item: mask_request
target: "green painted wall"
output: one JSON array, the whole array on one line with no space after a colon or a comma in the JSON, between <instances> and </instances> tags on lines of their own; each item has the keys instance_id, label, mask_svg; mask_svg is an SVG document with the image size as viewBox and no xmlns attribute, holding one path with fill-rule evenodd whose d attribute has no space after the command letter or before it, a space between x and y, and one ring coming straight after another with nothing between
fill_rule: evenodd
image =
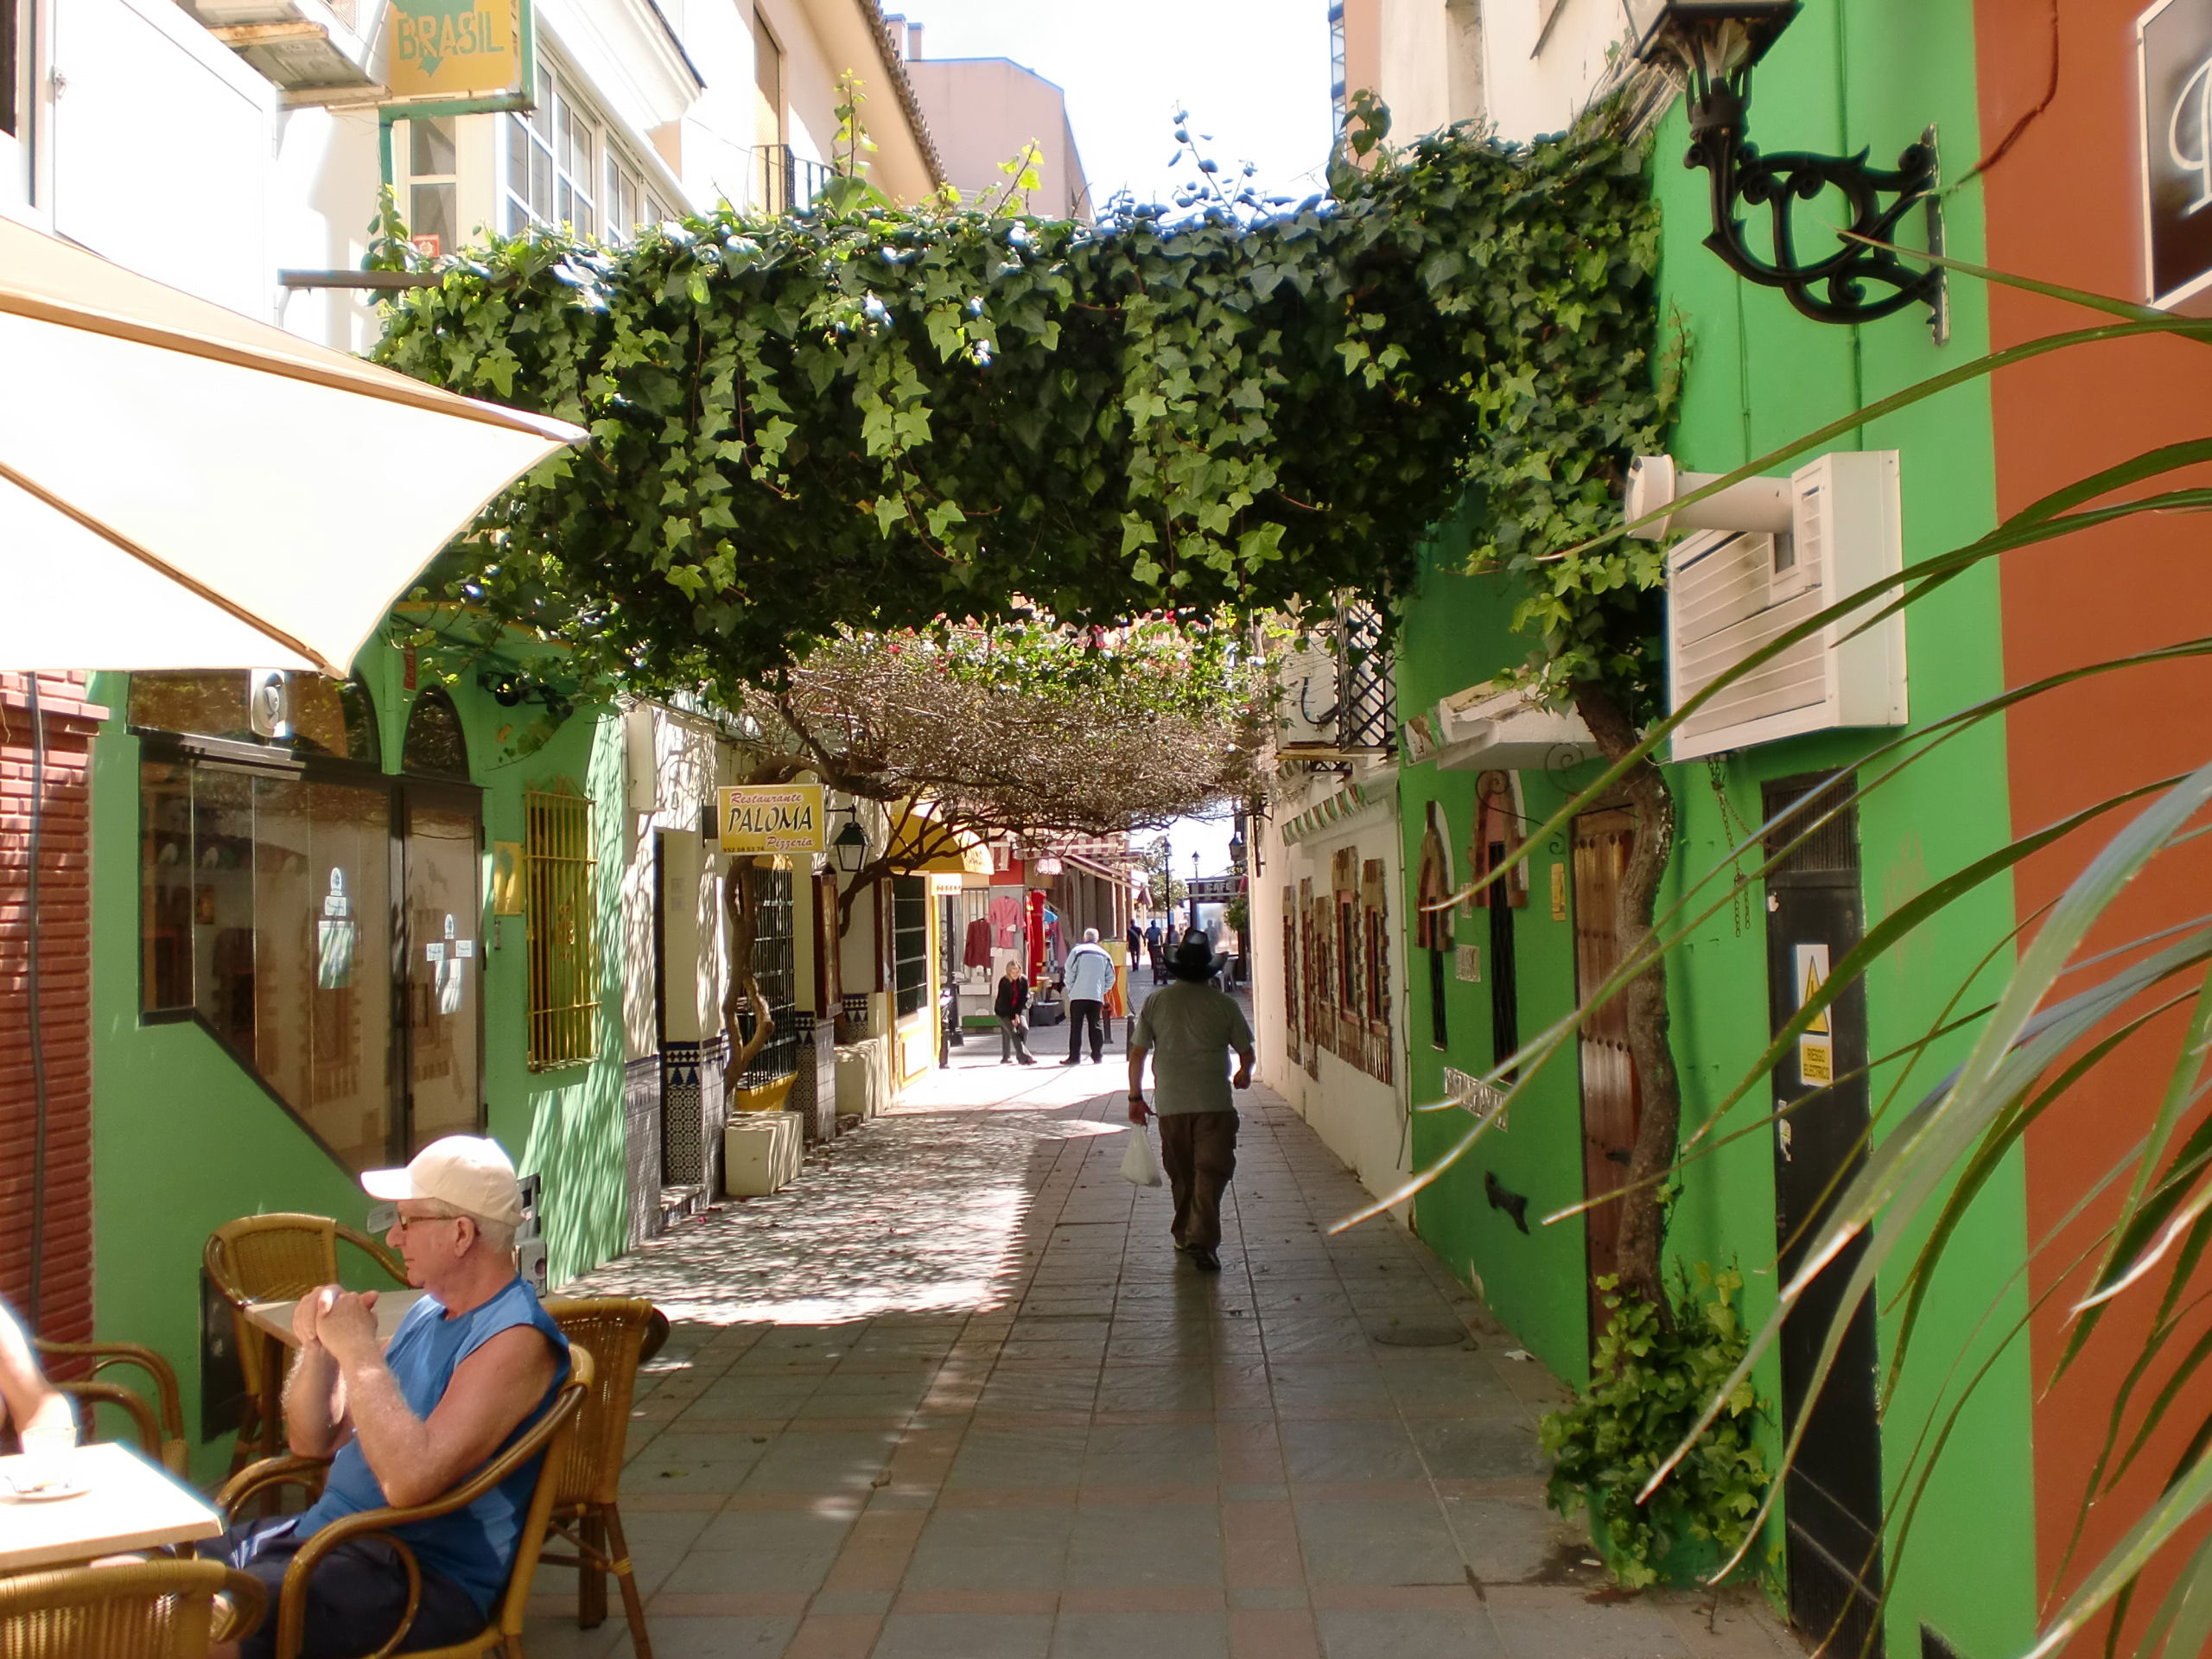
<instances>
[{"instance_id":1,"label":"green painted wall","mask_svg":"<svg viewBox=\"0 0 2212 1659\"><path fill-rule=\"evenodd\" d=\"M1664 215L1660 308L1690 335L1688 381L1672 452L1688 468L1722 471L1986 349L1986 307L1971 283L1953 285L1951 340L1938 346L1917 312L1852 329L1802 320L1778 293L1745 285L1700 245L1710 229L1707 175L1681 167L1687 122L1678 105L1656 137L1650 173ZM1813 0L1757 73L1751 137L1764 147L1891 156L1934 123L1953 177L1977 155L1971 6L1954 0ZM1955 1427L1943 1463L1921 1498L1912 1546L1891 1560L1891 1652L1916 1652L1920 1621L1934 1624L1964 1653L2014 1650L2033 1627L2030 1384L2024 1343L2000 1357ZM1418 1225L1453 1268L1479 1277L1493 1306L1529 1347L1568 1378L1586 1375L1580 1228L1573 1222L1524 1239L1483 1201L1483 1171L1531 1197L1531 1216L1580 1195L1579 1107L1570 1053L1533 1083L1506 1135L1491 1137L1422 1198ZM1992 1185L1953 1245L1883 1434L1892 1515L1923 1429L2026 1309L2013 1274L2025 1249L2023 1197L2017 1163ZM1859 814L1865 911L1870 925L1929 883L2009 839L2001 732L1993 727L1962 738L1873 793ZM1723 906L1674 957L1669 980L1688 1134L1751 1067L1767 1039L1764 913L1755 889L1749 907ZM1838 446L1900 450L1907 562L1958 546L1994 520L1993 468L1987 391L1976 384L1866 427ZM1406 629L1400 668L1401 711L1408 714L1527 655L1503 628L1510 599L1497 584L1456 574L1467 539L1458 525L1441 533ZM1752 1317L1770 1312L1776 1296L1771 1131L1758 1128L1691 1167L1669 1224L1673 1260L1741 1265ZM1761 782L1856 764L1880 739L1830 733L1669 769L1681 823L1667 904L1681 899L1759 815ZM2010 885L1999 883L1953 909L1878 966L1867 986L1872 1052L1882 1057L1918 1037L2012 925ZM1992 695L2002 685L1996 572L1985 567L1915 607L1907 626L1911 717L1919 724ZM1531 903L1519 934L1522 1039L1568 1007L1573 972L1565 929L1547 920L1547 866L1566 855L1564 842L1535 849ZM1451 1055L1429 1048L1425 964L1412 951L1410 1069L1416 1100L1438 1097L1445 1060L1475 1071L1489 1064L1486 986L1452 986ZM1471 811L1471 776L1408 766L1401 779L1410 881L1428 799L1446 801L1461 861ZM1956 1040L1876 1069L1873 1103L1901 1111L1964 1052ZM1971 184L1945 201L1948 247L1972 260L1982 245L1979 192ZM1426 1162L1465 1131L1463 1115L1424 1115L1415 1146ZM1527 775L1527 810L1540 821L1561 803L1559 782ZM1771 1104L1763 1084L1732 1116L1741 1127ZM1758 1384L1778 1405L1779 1370L1770 1359ZM1880 1326L1885 1360L1896 1335L1886 1299ZM1910 1248L1884 1280L1886 1297L1911 1259Z\"/></svg>"},{"instance_id":2,"label":"green painted wall","mask_svg":"<svg viewBox=\"0 0 2212 1659\"><path fill-rule=\"evenodd\" d=\"M623 776L619 720L590 711L571 718L538 752L514 760L502 751L514 716L469 683L452 693L469 743L474 780L483 786L486 914L480 921L487 1130L513 1154L523 1173L543 1172L550 1276L556 1284L621 1251L626 1236L619 985L622 962L618 930ZM236 1217L269 1211L310 1211L359 1225L370 1203L349 1173L324 1151L195 1023L141 1025L138 1016L139 742L125 730L126 680L102 675L96 691L118 714L95 741L92 789L95 1281L99 1335L151 1344L173 1361L182 1385L188 1434L199 1426L199 1287L202 1247L212 1228ZM524 788L564 774L595 801L602 1014L598 1059L554 1073L527 1070L522 918L488 916L489 843L524 838ZM408 707L397 654L372 646L359 665L375 697L387 771L397 771ZM219 1473L227 1457L226 1438L200 1448L197 1473ZM348 1281L373 1285L382 1277L372 1268Z\"/></svg>"}]
</instances>

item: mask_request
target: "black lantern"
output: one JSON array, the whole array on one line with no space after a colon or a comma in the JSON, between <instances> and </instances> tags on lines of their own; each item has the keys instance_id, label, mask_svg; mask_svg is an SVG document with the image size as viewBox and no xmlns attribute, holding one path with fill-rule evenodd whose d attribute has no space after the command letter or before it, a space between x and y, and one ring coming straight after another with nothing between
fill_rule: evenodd
<instances>
[{"instance_id":1,"label":"black lantern","mask_svg":"<svg viewBox=\"0 0 2212 1659\"><path fill-rule=\"evenodd\" d=\"M1637 0L1637 57L1643 62L1675 64L1687 73L1691 141L1685 164L1710 172L1713 231L1705 244L1734 270L1751 282L1781 289L1796 309L1815 321L1853 324L1884 317L1917 302L1931 307L1941 326L1942 272L1909 268L1885 244L1894 244L1896 227L1910 207L1931 200L1938 174L1933 145L1924 141L1904 149L1894 170L1869 167L1866 150L1847 158L1796 152L1764 155L1745 137L1752 68L1800 10L1798 0ZM1794 208L1830 189L1840 195L1851 216L1838 247L1822 257L1801 257L1795 244ZM1739 202L1770 210L1773 258L1763 258L1747 245L1736 209Z\"/></svg>"},{"instance_id":2,"label":"black lantern","mask_svg":"<svg viewBox=\"0 0 2212 1659\"><path fill-rule=\"evenodd\" d=\"M1227 849L1230 871L1233 874L1244 874L1247 852L1247 844L1241 830L1233 832Z\"/></svg>"},{"instance_id":3,"label":"black lantern","mask_svg":"<svg viewBox=\"0 0 2212 1659\"><path fill-rule=\"evenodd\" d=\"M868 839L855 814L831 842L831 847L839 869L847 875L857 873L866 860L869 847Z\"/></svg>"}]
</instances>

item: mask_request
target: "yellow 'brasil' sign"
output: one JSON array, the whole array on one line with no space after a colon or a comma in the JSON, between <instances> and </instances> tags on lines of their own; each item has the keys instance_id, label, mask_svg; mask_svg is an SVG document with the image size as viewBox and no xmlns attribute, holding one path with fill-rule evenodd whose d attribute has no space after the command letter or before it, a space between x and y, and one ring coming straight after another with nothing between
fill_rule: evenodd
<instances>
[{"instance_id":1,"label":"yellow 'brasil' sign","mask_svg":"<svg viewBox=\"0 0 2212 1659\"><path fill-rule=\"evenodd\" d=\"M518 90L519 59L516 8L528 0L392 0L388 27L386 84L393 99L453 98L511 92Z\"/></svg>"},{"instance_id":2,"label":"yellow 'brasil' sign","mask_svg":"<svg viewBox=\"0 0 2212 1659\"><path fill-rule=\"evenodd\" d=\"M820 853L827 850L823 785L728 786L720 790L720 849L724 852L751 855Z\"/></svg>"}]
</instances>

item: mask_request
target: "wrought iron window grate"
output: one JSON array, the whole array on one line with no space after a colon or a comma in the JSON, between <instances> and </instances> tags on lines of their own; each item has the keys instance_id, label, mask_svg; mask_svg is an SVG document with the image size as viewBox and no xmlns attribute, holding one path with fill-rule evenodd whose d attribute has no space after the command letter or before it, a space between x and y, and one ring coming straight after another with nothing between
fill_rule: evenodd
<instances>
[{"instance_id":1,"label":"wrought iron window grate","mask_svg":"<svg viewBox=\"0 0 2212 1659\"><path fill-rule=\"evenodd\" d=\"M1388 643L1382 615L1374 606L1359 601L1341 607L1338 620L1339 681L1339 746L1345 750L1383 752L1395 747L1394 655Z\"/></svg>"},{"instance_id":2,"label":"wrought iron window grate","mask_svg":"<svg viewBox=\"0 0 2212 1659\"><path fill-rule=\"evenodd\" d=\"M564 779L543 790L525 791L524 868L528 931L528 1066L535 1071L587 1062L594 1058L600 1012L592 802Z\"/></svg>"}]
</instances>

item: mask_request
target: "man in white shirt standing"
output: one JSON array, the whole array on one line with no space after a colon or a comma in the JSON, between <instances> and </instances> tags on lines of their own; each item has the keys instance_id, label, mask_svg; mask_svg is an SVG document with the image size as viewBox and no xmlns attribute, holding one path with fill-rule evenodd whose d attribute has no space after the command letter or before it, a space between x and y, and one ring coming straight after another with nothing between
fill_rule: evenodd
<instances>
[{"instance_id":1,"label":"man in white shirt standing","mask_svg":"<svg viewBox=\"0 0 2212 1659\"><path fill-rule=\"evenodd\" d=\"M1070 1052L1063 1065L1076 1065L1081 1058L1082 1035L1086 1020L1090 1030L1090 1050L1092 1063L1103 1063L1103 1007L1116 980L1116 969L1110 956L1100 944L1096 928L1085 929L1083 942L1068 954L1061 981L1069 1003Z\"/></svg>"}]
</instances>

